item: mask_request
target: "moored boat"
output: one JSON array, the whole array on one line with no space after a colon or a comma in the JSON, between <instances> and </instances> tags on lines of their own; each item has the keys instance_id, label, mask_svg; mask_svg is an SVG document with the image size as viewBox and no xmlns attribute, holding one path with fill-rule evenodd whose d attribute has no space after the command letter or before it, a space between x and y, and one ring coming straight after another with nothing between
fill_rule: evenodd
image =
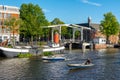
<instances>
[{"instance_id":1,"label":"moored boat","mask_svg":"<svg viewBox=\"0 0 120 80\"><path fill-rule=\"evenodd\" d=\"M0 54L4 54L6 57L15 57L20 53L28 53L29 51L29 49L20 49L10 48L0 47Z\"/></svg>"},{"instance_id":2,"label":"moored boat","mask_svg":"<svg viewBox=\"0 0 120 80\"><path fill-rule=\"evenodd\" d=\"M60 51L65 49L65 47L64 46L60 46L58 47L44 47L42 51L44 52L53 51Z\"/></svg>"},{"instance_id":3,"label":"moored boat","mask_svg":"<svg viewBox=\"0 0 120 80\"><path fill-rule=\"evenodd\" d=\"M65 60L65 57L57 56L43 56L42 59L43 60L56 61Z\"/></svg>"}]
</instances>

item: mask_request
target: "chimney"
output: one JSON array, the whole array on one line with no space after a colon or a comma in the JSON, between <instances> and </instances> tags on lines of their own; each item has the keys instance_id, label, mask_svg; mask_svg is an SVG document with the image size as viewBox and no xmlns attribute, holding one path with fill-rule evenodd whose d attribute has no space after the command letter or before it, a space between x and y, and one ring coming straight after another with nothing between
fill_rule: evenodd
<instances>
[{"instance_id":1,"label":"chimney","mask_svg":"<svg viewBox=\"0 0 120 80\"><path fill-rule=\"evenodd\" d=\"M91 21L91 17L88 17L88 25L90 28Z\"/></svg>"}]
</instances>

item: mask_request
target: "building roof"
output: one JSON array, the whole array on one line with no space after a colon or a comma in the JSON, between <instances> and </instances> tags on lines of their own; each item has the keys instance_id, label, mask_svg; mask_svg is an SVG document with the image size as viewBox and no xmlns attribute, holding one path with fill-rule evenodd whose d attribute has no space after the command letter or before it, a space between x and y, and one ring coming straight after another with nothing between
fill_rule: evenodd
<instances>
[{"instance_id":1,"label":"building roof","mask_svg":"<svg viewBox=\"0 0 120 80\"><path fill-rule=\"evenodd\" d=\"M99 30L100 28L100 24L94 23L89 23L91 24L87 23L80 23L82 24L77 24L77 25L85 27L91 27L92 29Z\"/></svg>"},{"instance_id":2,"label":"building roof","mask_svg":"<svg viewBox=\"0 0 120 80\"><path fill-rule=\"evenodd\" d=\"M92 23L89 25L96 30L100 30L100 24Z\"/></svg>"}]
</instances>

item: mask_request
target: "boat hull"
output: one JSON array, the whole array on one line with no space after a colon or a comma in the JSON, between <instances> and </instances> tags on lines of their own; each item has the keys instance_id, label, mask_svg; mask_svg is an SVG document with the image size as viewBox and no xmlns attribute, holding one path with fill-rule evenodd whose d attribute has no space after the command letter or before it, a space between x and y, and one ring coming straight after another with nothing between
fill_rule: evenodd
<instances>
[{"instance_id":1,"label":"boat hull","mask_svg":"<svg viewBox=\"0 0 120 80\"><path fill-rule=\"evenodd\" d=\"M55 51L60 51L65 49L65 47L63 46L59 46L61 47L53 47L43 48L43 52L47 52L50 51L48 52L52 51L50 52Z\"/></svg>"},{"instance_id":2,"label":"boat hull","mask_svg":"<svg viewBox=\"0 0 120 80\"><path fill-rule=\"evenodd\" d=\"M0 47L0 54L4 55L6 57L15 57L20 53L28 53L29 51L29 49L16 49L10 48Z\"/></svg>"},{"instance_id":3,"label":"boat hull","mask_svg":"<svg viewBox=\"0 0 120 80\"><path fill-rule=\"evenodd\" d=\"M65 60L65 58L63 57L42 57L42 60L54 61L58 61Z\"/></svg>"},{"instance_id":4,"label":"boat hull","mask_svg":"<svg viewBox=\"0 0 120 80\"><path fill-rule=\"evenodd\" d=\"M52 51L50 52L55 51L61 51L65 49L65 47L63 46L59 46L61 47L51 47L43 48L42 50L34 49L35 48L31 49L33 48L28 49L30 48L26 49L21 48L17 49L11 48L0 47L0 55L4 56L5 57L15 57L20 53L29 53L27 52L34 54L41 54L43 52L48 52Z\"/></svg>"},{"instance_id":5,"label":"boat hull","mask_svg":"<svg viewBox=\"0 0 120 80\"><path fill-rule=\"evenodd\" d=\"M81 64L66 64L71 68L88 68L93 66L95 65L91 63L86 65L83 63Z\"/></svg>"}]
</instances>

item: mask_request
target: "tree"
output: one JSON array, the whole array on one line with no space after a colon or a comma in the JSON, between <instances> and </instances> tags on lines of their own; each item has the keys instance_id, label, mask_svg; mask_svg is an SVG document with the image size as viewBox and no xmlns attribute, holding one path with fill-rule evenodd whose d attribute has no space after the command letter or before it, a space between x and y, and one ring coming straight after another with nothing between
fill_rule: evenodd
<instances>
[{"instance_id":1,"label":"tree","mask_svg":"<svg viewBox=\"0 0 120 80\"><path fill-rule=\"evenodd\" d=\"M13 40L12 44L13 42L13 48L15 45L15 37L14 36L15 32L19 32L20 19L14 18L16 17L12 17L10 18L6 20L5 19L5 24L8 28L10 31L11 33L12 31L13 37L12 42ZM10 39L11 39L11 38L10 37Z\"/></svg>"},{"instance_id":2,"label":"tree","mask_svg":"<svg viewBox=\"0 0 120 80\"><path fill-rule=\"evenodd\" d=\"M53 25L63 24L65 23L58 18L56 18L50 23Z\"/></svg>"},{"instance_id":3,"label":"tree","mask_svg":"<svg viewBox=\"0 0 120 80\"><path fill-rule=\"evenodd\" d=\"M105 14L104 13L104 18L101 22L101 32L106 35L107 39L108 42L108 38L112 35L114 35L118 34L119 30L119 24L115 16L110 12L109 12Z\"/></svg>"},{"instance_id":4,"label":"tree","mask_svg":"<svg viewBox=\"0 0 120 80\"><path fill-rule=\"evenodd\" d=\"M53 25L66 24L58 18L56 18L50 23ZM61 29L61 35L65 36L67 33L67 27L66 26L62 26Z\"/></svg>"},{"instance_id":5,"label":"tree","mask_svg":"<svg viewBox=\"0 0 120 80\"><path fill-rule=\"evenodd\" d=\"M22 4L20 8L20 18L22 19L23 23L21 27L21 32L25 34L26 36L31 38L31 41L33 41L33 38L36 38L37 41L37 37L38 39L43 33L42 34L43 30L42 32L42 26L44 26L48 25L48 21L46 19L42 10L38 5L34 5L31 3L27 4Z\"/></svg>"},{"instance_id":6,"label":"tree","mask_svg":"<svg viewBox=\"0 0 120 80\"><path fill-rule=\"evenodd\" d=\"M75 37L78 39L80 39L80 31L78 29L75 33Z\"/></svg>"}]
</instances>

